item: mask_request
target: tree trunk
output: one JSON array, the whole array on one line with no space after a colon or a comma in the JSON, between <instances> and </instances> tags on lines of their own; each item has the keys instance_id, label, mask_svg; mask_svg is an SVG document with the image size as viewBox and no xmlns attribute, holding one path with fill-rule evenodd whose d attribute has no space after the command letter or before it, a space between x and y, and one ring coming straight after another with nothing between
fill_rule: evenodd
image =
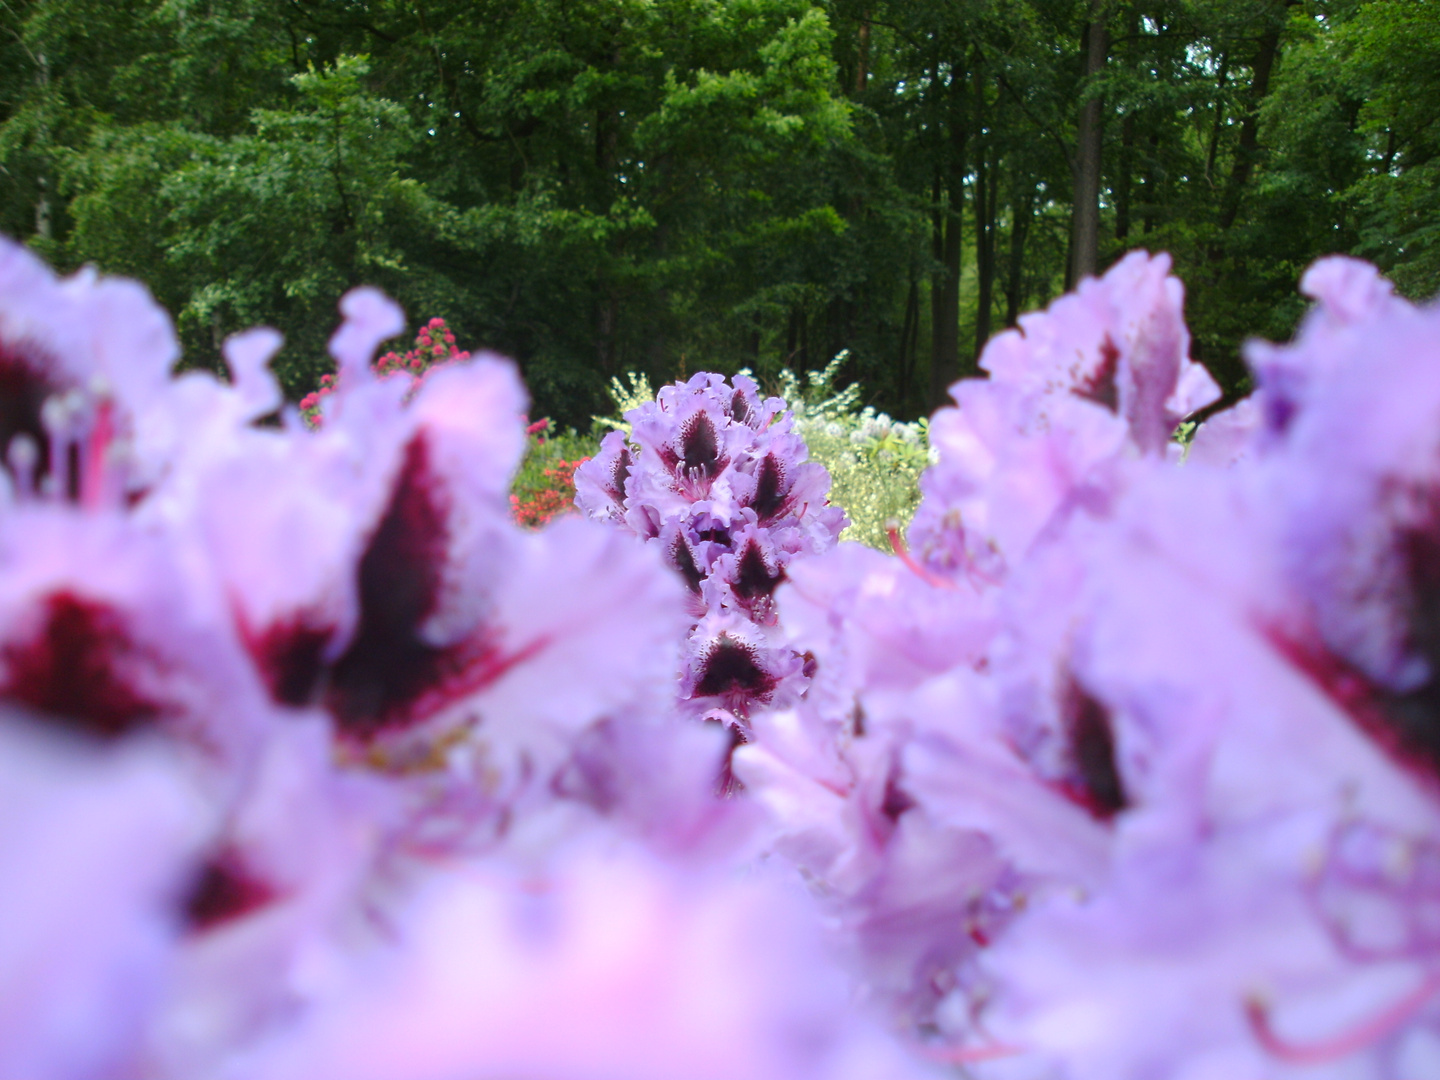
<instances>
[{"instance_id":1,"label":"tree trunk","mask_svg":"<svg viewBox=\"0 0 1440 1080\"><path fill-rule=\"evenodd\" d=\"M995 273L996 189L999 178L987 166L984 148L977 157L975 196L976 221L977 301L975 332L975 354L978 358L991 333Z\"/></svg>"},{"instance_id":2,"label":"tree trunk","mask_svg":"<svg viewBox=\"0 0 1440 1080\"><path fill-rule=\"evenodd\" d=\"M1025 299L1023 289L1023 262L1026 236L1033 217L1035 191L1033 179L1025 182L1025 194L1021 198L1017 190L1016 198L1012 200L1012 219L1010 231L1006 289L1006 326L1015 326Z\"/></svg>"},{"instance_id":3,"label":"tree trunk","mask_svg":"<svg viewBox=\"0 0 1440 1080\"><path fill-rule=\"evenodd\" d=\"M867 13L862 15L858 33L857 66L855 84L855 95L864 94L868 84L871 36L871 24Z\"/></svg>"},{"instance_id":4,"label":"tree trunk","mask_svg":"<svg viewBox=\"0 0 1440 1080\"><path fill-rule=\"evenodd\" d=\"M974 129L980 141L976 161L975 202L975 237L977 280L977 302L975 332L975 356L977 360L990 336L995 274L995 223L997 207L998 165L992 171L987 160L990 152L989 140L985 134L987 113L984 95L984 80L977 60ZM999 117L990 118L992 129L999 127Z\"/></svg>"},{"instance_id":5,"label":"tree trunk","mask_svg":"<svg viewBox=\"0 0 1440 1080\"><path fill-rule=\"evenodd\" d=\"M1156 174L1155 168L1158 158L1160 140L1158 132L1152 132L1148 139L1148 152L1143 180L1145 198L1142 204L1142 234L1150 235L1155 223L1156 196L1155 198Z\"/></svg>"},{"instance_id":6,"label":"tree trunk","mask_svg":"<svg viewBox=\"0 0 1440 1080\"><path fill-rule=\"evenodd\" d=\"M963 189L960 184L942 185L937 175L935 190L937 202L933 213L932 244L938 265L931 277L932 340L929 399L930 409L938 408L945 401L947 388L958 378L959 285L961 264ZM963 178L963 162L956 169Z\"/></svg>"},{"instance_id":7,"label":"tree trunk","mask_svg":"<svg viewBox=\"0 0 1440 1080\"><path fill-rule=\"evenodd\" d=\"M37 235L44 240L52 239L52 211L50 197L50 185L48 173L42 169L37 179L38 193L35 208L35 227ZM46 53L38 53L36 79L46 100L42 108L42 123L39 130L39 141L49 166L50 136L48 120L49 103L48 98L48 88L50 81L50 67Z\"/></svg>"},{"instance_id":8,"label":"tree trunk","mask_svg":"<svg viewBox=\"0 0 1440 1080\"><path fill-rule=\"evenodd\" d=\"M914 373L915 345L918 335L919 311L919 294L918 283L912 267L907 295L900 339L897 367L896 406L898 415L905 415Z\"/></svg>"},{"instance_id":9,"label":"tree trunk","mask_svg":"<svg viewBox=\"0 0 1440 1080\"><path fill-rule=\"evenodd\" d=\"M1121 151L1116 206L1115 231L1117 241L1123 243L1128 239L1131 213L1131 194L1133 171L1135 118L1133 112L1127 112L1122 123Z\"/></svg>"},{"instance_id":10,"label":"tree trunk","mask_svg":"<svg viewBox=\"0 0 1440 1080\"><path fill-rule=\"evenodd\" d=\"M595 340L596 356L600 371L607 376L616 375L615 351L618 304L615 298L602 292L595 303Z\"/></svg>"},{"instance_id":11,"label":"tree trunk","mask_svg":"<svg viewBox=\"0 0 1440 1080\"><path fill-rule=\"evenodd\" d=\"M1207 153L1205 173L1206 180L1213 185L1215 168L1221 132L1224 124L1224 92L1227 84L1229 63L1229 55L1228 51L1222 54L1218 75L1214 115Z\"/></svg>"},{"instance_id":12,"label":"tree trunk","mask_svg":"<svg viewBox=\"0 0 1440 1080\"><path fill-rule=\"evenodd\" d=\"M1258 156L1258 124L1260 107L1268 93L1270 77L1278 54L1281 34L1288 10L1298 0L1278 0L1270 20L1262 34L1252 64L1252 77L1247 112L1242 122L1239 142L1219 221L1222 231L1230 229L1237 219L1244 192L1253 173Z\"/></svg>"},{"instance_id":13,"label":"tree trunk","mask_svg":"<svg viewBox=\"0 0 1440 1080\"><path fill-rule=\"evenodd\" d=\"M1070 278L1072 283L1096 273L1098 261L1099 205L1103 116L1101 97L1091 88L1092 80L1105 69L1108 41L1105 22L1106 0L1092 0L1090 18L1085 35L1085 98L1080 109L1075 160L1075 173Z\"/></svg>"}]
</instances>

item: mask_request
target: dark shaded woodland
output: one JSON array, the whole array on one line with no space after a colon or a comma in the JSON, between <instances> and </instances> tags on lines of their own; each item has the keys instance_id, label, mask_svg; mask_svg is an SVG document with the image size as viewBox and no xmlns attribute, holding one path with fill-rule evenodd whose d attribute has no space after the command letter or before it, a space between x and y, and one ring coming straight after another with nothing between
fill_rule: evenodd
<instances>
[{"instance_id":1,"label":"dark shaded woodland","mask_svg":"<svg viewBox=\"0 0 1440 1080\"><path fill-rule=\"evenodd\" d=\"M0 227L67 269L86 263L143 279L177 318L189 365L216 366L225 335L264 321L288 337L277 368L294 397L315 387L341 291L371 281L400 298L415 323L441 315L465 347L502 350L522 363L540 414L578 425L604 406L603 387L613 373L642 369L656 382L700 369L818 367L843 348L874 404L905 417L927 411L993 332L1136 246L1171 251L1186 284L1196 352L1234 396L1246 390L1238 349L1246 334L1286 338L1303 306L1295 281L1314 256L1341 250L1376 259L1412 297L1440 289L1440 5L1424 0L996 0L136 0L3 0L0 16Z\"/></svg>"}]
</instances>

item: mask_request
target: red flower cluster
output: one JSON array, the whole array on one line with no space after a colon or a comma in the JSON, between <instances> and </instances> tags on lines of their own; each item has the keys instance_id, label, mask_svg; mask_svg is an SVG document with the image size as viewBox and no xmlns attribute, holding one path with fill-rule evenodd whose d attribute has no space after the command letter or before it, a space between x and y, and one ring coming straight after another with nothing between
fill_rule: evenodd
<instances>
[{"instance_id":1,"label":"red flower cluster","mask_svg":"<svg viewBox=\"0 0 1440 1080\"><path fill-rule=\"evenodd\" d=\"M385 353L374 361L373 368L382 378L406 373L417 383L434 366L468 359L471 353L457 348L454 335L443 318L435 317L419 330L412 349L402 355L393 351ZM298 402L302 417L313 428L321 424L321 405L324 398L333 392L336 377L333 373L322 376L318 390L307 395Z\"/></svg>"},{"instance_id":2,"label":"red flower cluster","mask_svg":"<svg viewBox=\"0 0 1440 1080\"><path fill-rule=\"evenodd\" d=\"M544 527L556 517L575 511L575 488L573 476L575 469L590 459L586 457L571 461L557 460L555 467L543 470L543 475L551 485L527 495L522 501L521 496L512 494L510 498L513 518L521 525L532 528Z\"/></svg>"}]
</instances>

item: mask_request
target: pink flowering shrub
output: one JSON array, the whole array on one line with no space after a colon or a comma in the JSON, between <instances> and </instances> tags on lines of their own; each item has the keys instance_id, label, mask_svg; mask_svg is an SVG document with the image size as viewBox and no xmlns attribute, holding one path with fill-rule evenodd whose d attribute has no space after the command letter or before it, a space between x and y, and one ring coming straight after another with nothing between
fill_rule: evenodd
<instances>
[{"instance_id":1,"label":"pink flowering shrub","mask_svg":"<svg viewBox=\"0 0 1440 1080\"><path fill-rule=\"evenodd\" d=\"M1323 259L1301 281L1315 305L1290 344L1246 346L1257 392L1198 427L1184 460L1170 433L1218 391L1189 355L1180 288L1165 257L1136 253L995 339L930 427L938 457L896 556L834 540L841 522L779 403L711 374L665 389L576 473L581 514L522 529L509 498L527 439L524 391L510 363L488 355L434 365L419 383L376 370L372 354L404 324L398 308L369 288L345 295L323 424L258 425L282 400L267 367L280 337L257 329L226 343L230 382L174 370L174 332L140 287L87 272L59 281L24 248L0 240L0 1002L0 1075L52 1080L140 1076L157 1080L604 1080L915 1080L964 1075L990 1080L1417 1080L1440 1071L1440 308L1403 302L1366 263Z\"/></svg>"},{"instance_id":2,"label":"pink flowering shrub","mask_svg":"<svg viewBox=\"0 0 1440 1080\"><path fill-rule=\"evenodd\" d=\"M435 317L418 331L413 347L402 355L391 350L377 358L373 364L375 370L381 377L408 376L412 391L433 367L468 359L470 352L458 349L453 332L448 327L444 319ZM322 374L319 388L301 399L299 406L302 418L311 426L318 426L323 422L322 403L335 389L336 374Z\"/></svg>"},{"instance_id":3,"label":"pink flowering shrub","mask_svg":"<svg viewBox=\"0 0 1440 1080\"><path fill-rule=\"evenodd\" d=\"M512 514L517 522L529 528L543 527L561 516L578 513L575 501L574 471L592 456L598 444L596 438L571 431L556 431L546 417L526 426L526 450L512 482L510 500Z\"/></svg>"},{"instance_id":4,"label":"pink flowering shrub","mask_svg":"<svg viewBox=\"0 0 1440 1080\"><path fill-rule=\"evenodd\" d=\"M510 497L513 515L518 523L532 528L547 525L560 516L575 512L575 490L574 471L590 459L586 458L570 461L561 458L556 460L554 467L541 470L547 485L524 496L512 493Z\"/></svg>"}]
</instances>

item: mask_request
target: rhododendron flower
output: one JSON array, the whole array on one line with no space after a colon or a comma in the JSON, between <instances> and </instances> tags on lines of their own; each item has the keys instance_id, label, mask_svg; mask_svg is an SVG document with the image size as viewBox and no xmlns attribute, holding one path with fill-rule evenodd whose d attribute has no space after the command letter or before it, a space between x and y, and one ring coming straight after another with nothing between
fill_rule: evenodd
<instances>
[{"instance_id":1,"label":"rhododendron flower","mask_svg":"<svg viewBox=\"0 0 1440 1080\"><path fill-rule=\"evenodd\" d=\"M697 621L689 636L679 681L683 711L724 723L742 740L750 716L756 709L792 704L806 686L803 658L779 642L772 596L794 561L832 548L845 522L842 510L824 505L830 481L823 467L805 461L805 443L792 430L793 419L778 398L761 399L753 379L738 374L730 384L718 375L705 373L661 389L655 400L625 414L634 436L617 431L604 438L598 455L575 471L576 503L592 517L621 525L659 549L691 591L690 610Z\"/></svg>"},{"instance_id":2,"label":"rhododendron flower","mask_svg":"<svg viewBox=\"0 0 1440 1080\"><path fill-rule=\"evenodd\" d=\"M169 320L137 282L98 277L91 268L59 281L29 250L0 237L0 392L7 403L0 418L0 462L21 498L36 491L87 503L118 499L120 492L142 490L165 463L136 456L132 443L163 410L160 400L180 351Z\"/></svg>"},{"instance_id":3,"label":"rhododendron flower","mask_svg":"<svg viewBox=\"0 0 1440 1080\"><path fill-rule=\"evenodd\" d=\"M437 877L398 918L395 945L372 949L332 975L333 994L294 1034L262 1045L235 1075L280 1080L290 1077L407 1080L524 1076L556 1080L607 1077L755 1078L905 1076L926 1074L847 1009L843 977L825 957L796 899L758 884L680 875L633 854L598 858L583 848L556 868L460 868Z\"/></svg>"},{"instance_id":4,"label":"rhododendron flower","mask_svg":"<svg viewBox=\"0 0 1440 1080\"><path fill-rule=\"evenodd\" d=\"M214 821L206 805L176 759L155 742L142 740L109 747L56 735L9 709L0 720L0 863L6 884L0 899L0 1074L61 1079L134 1074L149 1014L161 996L173 964L179 931L178 904Z\"/></svg>"},{"instance_id":5,"label":"rhododendron flower","mask_svg":"<svg viewBox=\"0 0 1440 1080\"><path fill-rule=\"evenodd\" d=\"M990 380L964 380L951 389L959 408L938 411L930 426L931 445L939 451L939 463L921 476L922 501L909 530L918 557L935 572L967 576L979 583L998 582L1050 523L1076 501L1113 488L1110 468L1126 455L1163 455L1171 432L1182 418L1219 398L1219 390L1204 368L1188 359L1189 336L1181 314L1183 287L1169 274L1169 257L1131 252L1099 279L1084 279L1076 292L1055 301L1047 311L1021 317L1018 329L1002 332L988 343L979 361Z\"/></svg>"}]
</instances>

